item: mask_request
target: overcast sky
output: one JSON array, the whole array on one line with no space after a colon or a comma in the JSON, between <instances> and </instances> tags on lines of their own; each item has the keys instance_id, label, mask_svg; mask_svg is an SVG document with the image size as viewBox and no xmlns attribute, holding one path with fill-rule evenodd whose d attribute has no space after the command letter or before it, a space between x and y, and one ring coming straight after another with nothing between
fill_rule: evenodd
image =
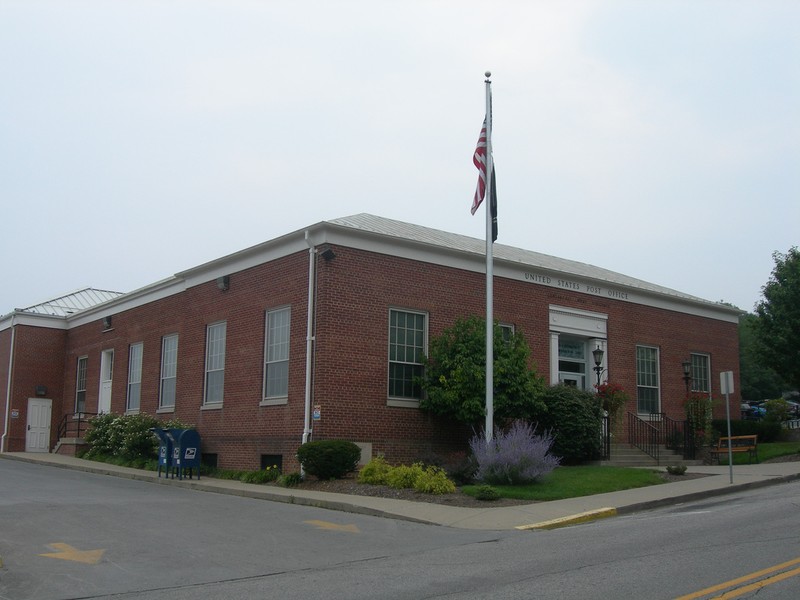
<instances>
[{"instance_id":1,"label":"overcast sky","mask_svg":"<svg viewBox=\"0 0 800 600\"><path fill-rule=\"evenodd\" d=\"M471 161L485 109L484 70L492 71L500 243L589 263L714 301L722 300L752 311L774 266L772 254L800 243L800 0L656 1L294 1L0 0L0 250L4 274L0 288L0 315L85 287L127 292L202 263L321 221L365 212L483 239L484 218L469 211L478 174Z\"/></svg>"}]
</instances>

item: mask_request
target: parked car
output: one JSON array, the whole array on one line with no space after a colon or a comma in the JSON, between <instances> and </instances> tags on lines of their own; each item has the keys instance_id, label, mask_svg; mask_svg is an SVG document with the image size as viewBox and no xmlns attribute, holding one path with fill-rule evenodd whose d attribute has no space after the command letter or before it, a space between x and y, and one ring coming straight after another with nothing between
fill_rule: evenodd
<instances>
[{"instance_id":1,"label":"parked car","mask_svg":"<svg viewBox=\"0 0 800 600\"><path fill-rule=\"evenodd\" d=\"M786 401L789 406L789 411L790 419L800 419L800 403L794 401L790 401Z\"/></svg>"},{"instance_id":2,"label":"parked car","mask_svg":"<svg viewBox=\"0 0 800 600\"><path fill-rule=\"evenodd\" d=\"M762 403L750 402L741 406L742 416L743 420L762 420L766 415L766 406Z\"/></svg>"}]
</instances>

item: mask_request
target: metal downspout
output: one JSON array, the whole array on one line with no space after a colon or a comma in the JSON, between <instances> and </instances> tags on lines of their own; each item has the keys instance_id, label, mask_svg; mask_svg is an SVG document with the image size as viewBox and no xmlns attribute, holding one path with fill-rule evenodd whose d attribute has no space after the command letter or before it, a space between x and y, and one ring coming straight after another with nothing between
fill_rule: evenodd
<instances>
[{"instance_id":1,"label":"metal downspout","mask_svg":"<svg viewBox=\"0 0 800 600\"><path fill-rule=\"evenodd\" d=\"M6 452L7 440L9 428L11 391L13 362L15 342L15 333L14 314L11 315L11 335L9 356L7 382L5 416L4 431L2 437L0 440L0 453Z\"/></svg>"},{"instance_id":2,"label":"metal downspout","mask_svg":"<svg viewBox=\"0 0 800 600\"><path fill-rule=\"evenodd\" d=\"M315 267L316 249L310 238L308 230L305 231L305 239L309 247L308 299L307 304L307 326L306 349L305 386L304 427L302 438L302 444L308 443L311 433L311 408L312 386L312 369L314 334L314 321L313 317L314 313L315 281Z\"/></svg>"}]
</instances>

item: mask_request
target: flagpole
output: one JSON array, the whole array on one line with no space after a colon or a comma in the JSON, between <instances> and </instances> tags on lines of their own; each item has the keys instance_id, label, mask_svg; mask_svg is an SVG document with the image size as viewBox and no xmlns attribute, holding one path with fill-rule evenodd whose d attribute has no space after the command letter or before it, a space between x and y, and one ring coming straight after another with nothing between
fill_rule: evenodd
<instances>
[{"instance_id":1,"label":"flagpole","mask_svg":"<svg viewBox=\"0 0 800 600\"><path fill-rule=\"evenodd\" d=\"M493 174L492 138L491 81L491 71L485 71L486 113L486 199L485 203L486 225L486 378L486 401L485 410L486 414L485 429L486 440L491 442L493 435L493 340L494 336L493 317L493 238L491 206L491 195Z\"/></svg>"}]
</instances>

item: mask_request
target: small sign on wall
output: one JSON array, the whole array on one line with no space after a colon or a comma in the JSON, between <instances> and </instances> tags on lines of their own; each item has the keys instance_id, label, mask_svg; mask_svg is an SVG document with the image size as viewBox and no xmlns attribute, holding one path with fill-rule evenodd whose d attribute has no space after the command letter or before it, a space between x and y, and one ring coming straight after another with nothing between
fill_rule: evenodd
<instances>
[{"instance_id":1,"label":"small sign on wall","mask_svg":"<svg viewBox=\"0 0 800 600\"><path fill-rule=\"evenodd\" d=\"M11 418L14 419L18 419L19 417L19 409L16 409L12 408L11 411Z\"/></svg>"},{"instance_id":2,"label":"small sign on wall","mask_svg":"<svg viewBox=\"0 0 800 600\"><path fill-rule=\"evenodd\" d=\"M312 417L314 421L318 421L321 420L321 409L319 405L314 405L313 410Z\"/></svg>"}]
</instances>

